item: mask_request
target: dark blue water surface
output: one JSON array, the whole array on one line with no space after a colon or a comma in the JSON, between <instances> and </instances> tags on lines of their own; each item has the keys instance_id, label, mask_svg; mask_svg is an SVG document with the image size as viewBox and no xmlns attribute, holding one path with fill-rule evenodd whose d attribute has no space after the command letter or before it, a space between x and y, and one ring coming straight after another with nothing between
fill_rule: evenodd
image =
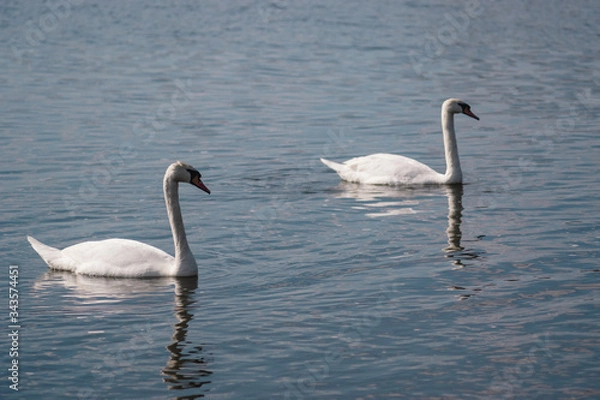
<instances>
[{"instance_id":1,"label":"dark blue water surface","mask_svg":"<svg viewBox=\"0 0 600 400\"><path fill-rule=\"evenodd\" d=\"M1 398L150 399L206 397L212 399L450 399L600 399L600 156L600 8L595 0L557 1L213 1L141 2L53 0L3 2L0 8L1 199L1 295L4 299ZM188 238L199 265L199 279L114 280L51 272L26 241L27 234L60 248L85 240L121 237L140 240L172 252L172 240L162 197L162 177L168 164L180 159L200 169L211 196L186 186L179 190ZM391 152L413 157L440 171L445 169L439 115L440 104L448 97L462 97L482 119L455 118L465 184L458 187L405 188L373 187L346 184L319 162L319 156L338 161L375 152ZM18 328L9 320L10 271L18 269ZM18 329L18 355L11 355L12 329ZM11 380L13 359L18 361L18 387Z\"/></svg>"}]
</instances>

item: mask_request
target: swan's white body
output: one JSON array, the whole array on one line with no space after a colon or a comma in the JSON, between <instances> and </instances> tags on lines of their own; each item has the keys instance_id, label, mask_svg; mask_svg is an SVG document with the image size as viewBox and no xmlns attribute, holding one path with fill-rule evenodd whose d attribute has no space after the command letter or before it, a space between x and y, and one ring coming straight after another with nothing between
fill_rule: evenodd
<instances>
[{"instance_id":1,"label":"swan's white body","mask_svg":"<svg viewBox=\"0 0 600 400\"><path fill-rule=\"evenodd\" d=\"M444 174L439 173L426 165L413 159L399 155L380 153L351 159L342 163L337 163L321 158L322 163L337 172L342 179L350 182L379 185L417 185L462 183L462 176L454 127L454 114L462 113L476 119L480 119L470 111L470 106L458 99L448 99L442 104L441 115L445 154L447 168Z\"/></svg>"},{"instance_id":2,"label":"swan's white body","mask_svg":"<svg viewBox=\"0 0 600 400\"><path fill-rule=\"evenodd\" d=\"M33 238L28 236L28 240L34 249L48 265L52 269L63 270L81 274L115 277L132 277L137 278L167 276L196 276L198 272L197 264L187 242L179 204L178 187L178 182L188 182L209 193L210 192L200 179L200 173L189 165L180 162L172 163L166 171L163 183L165 200L175 246L175 257L157 248L141 242L125 239L110 239L99 241L92 241L76 244L61 250L46 245Z\"/></svg>"}]
</instances>

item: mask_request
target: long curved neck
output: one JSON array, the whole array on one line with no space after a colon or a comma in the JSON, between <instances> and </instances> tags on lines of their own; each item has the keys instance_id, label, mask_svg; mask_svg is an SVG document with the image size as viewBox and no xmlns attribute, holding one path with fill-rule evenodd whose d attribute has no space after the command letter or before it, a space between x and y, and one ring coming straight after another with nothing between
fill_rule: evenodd
<instances>
[{"instance_id":1,"label":"long curved neck","mask_svg":"<svg viewBox=\"0 0 600 400\"><path fill-rule=\"evenodd\" d=\"M188 244L185 231L179 202L178 187L178 182L172 179L166 175L163 184L164 194L168 217L173 236L175 253L175 274L188 273L192 274L197 270L197 266Z\"/></svg>"},{"instance_id":2,"label":"long curved neck","mask_svg":"<svg viewBox=\"0 0 600 400\"><path fill-rule=\"evenodd\" d=\"M444 107L441 114L444 145L445 150L446 168L445 178L447 183L462 183L462 172L460 164L457 144L454 127L454 115L451 113Z\"/></svg>"}]
</instances>

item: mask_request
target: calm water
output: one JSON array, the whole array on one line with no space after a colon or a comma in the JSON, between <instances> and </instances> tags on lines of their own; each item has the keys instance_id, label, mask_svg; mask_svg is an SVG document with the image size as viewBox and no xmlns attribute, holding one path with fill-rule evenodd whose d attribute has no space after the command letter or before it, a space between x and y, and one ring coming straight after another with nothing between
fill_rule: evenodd
<instances>
[{"instance_id":1,"label":"calm water","mask_svg":"<svg viewBox=\"0 0 600 400\"><path fill-rule=\"evenodd\" d=\"M19 358L10 357L8 308L3 315L2 396L29 398L122 399L207 398L215 399L556 398L583 399L600 398L600 215L598 114L600 107L600 9L596 1L326 1L99 2L58 0L47 2L2 2L0 32L3 51L0 61L2 236L2 297L9 293L9 265L19 266ZM197 166L212 194L208 196L188 186L180 191L188 237L201 269L199 280L115 280L51 273L25 240L26 233L58 248L89 239L127 236L172 251L172 241L163 204L161 182L165 168L177 158ZM462 97L482 121L457 116L456 124L466 185L454 188L385 188L344 184L317 160L322 156L336 160L383 151L412 156L441 171L444 167L438 108L447 97ZM11 360L19 359L19 393L8 388Z\"/></svg>"}]
</instances>

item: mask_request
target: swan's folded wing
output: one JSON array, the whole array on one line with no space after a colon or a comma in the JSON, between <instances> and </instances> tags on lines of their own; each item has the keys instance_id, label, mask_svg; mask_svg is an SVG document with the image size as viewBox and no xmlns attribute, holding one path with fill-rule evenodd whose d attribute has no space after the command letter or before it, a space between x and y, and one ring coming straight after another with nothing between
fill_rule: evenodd
<instances>
[{"instance_id":1,"label":"swan's folded wing","mask_svg":"<svg viewBox=\"0 0 600 400\"><path fill-rule=\"evenodd\" d=\"M157 248L138 241L123 239L107 239L109 240L84 242L65 248L62 253L77 264L76 272L84 274L121 277L147 277L164 275L174 264L174 257Z\"/></svg>"},{"instance_id":2,"label":"swan's folded wing","mask_svg":"<svg viewBox=\"0 0 600 400\"><path fill-rule=\"evenodd\" d=\"M437 180L441 175L429 167L413 159L399 155L382 153L372 155L354 158L349 160L344 163L348 168L347 176L346 180L369 184L398 185L432 183Z\"/></svg>"}]
</instances>

